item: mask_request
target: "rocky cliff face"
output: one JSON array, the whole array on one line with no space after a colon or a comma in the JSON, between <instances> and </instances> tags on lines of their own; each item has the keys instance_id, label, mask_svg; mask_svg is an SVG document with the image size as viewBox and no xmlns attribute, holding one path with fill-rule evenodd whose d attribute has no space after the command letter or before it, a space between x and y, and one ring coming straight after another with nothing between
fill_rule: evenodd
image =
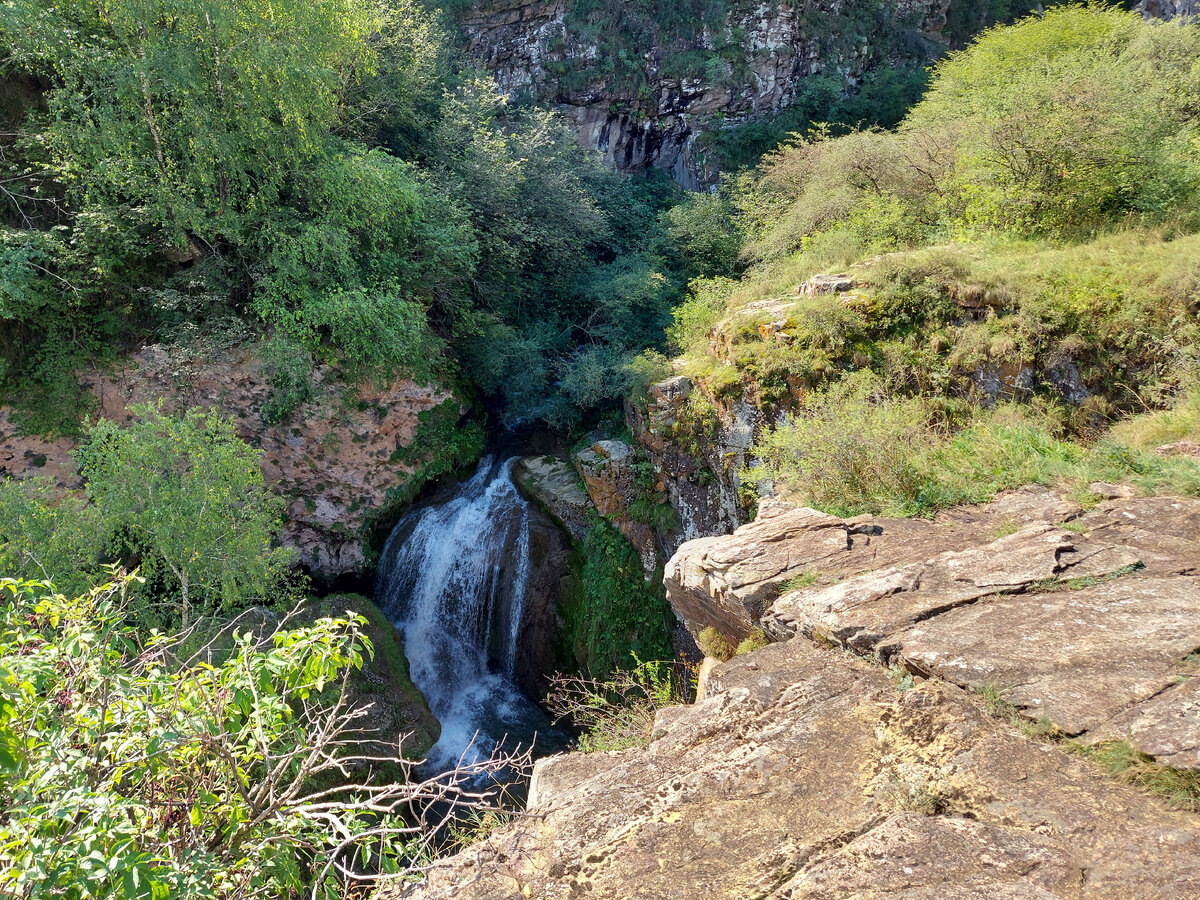
<instances>
[{"instance_id":1,"label":"rocky cliff face","mask_svg":"<svg viewBox=\"0 0 1200 900\"><path fill-rule=\"evenodd\" d=\"M240 437L263 450L262 467L266 482L288 501L283 542L297 551L299 561L319 575L332 576L359 570L366 563L363 528L387 502L389 492L419 475L424 459L410 453L422 424L420 417L448 403L452 420L458 418L459 404L447 390L398 378L381 385L368 382L350 391L332 368L323 365L314 374L314 394L279 423L264 422L264 409L272 390L250 347L243 345L198 359L154 345L137 352L110 373L85 376L84 381L96 398L97 415L119 422L131 419L130 405L161 401L168 413L192 406L215 408L234 418ZM0 409L0 474L19 477L38 475L50 477L64 490L81 486L70 455L75 443L67 438L52 441L18 435L7 410Z\"/></svg>"},{"instance_id":2,"label":"rocky cliff face","mask_svg":"<svg viewBox=\"0 0 1200 900\"><path fill-rule=\"evenodd\" d=\"M1086 511L1051 490L1031 488L928 522L837 519L814 511L766 503L755 522L726 537L686 543L667 568L675 609L693 626L762 623L777 642L711 668L702 701L659 711L649 747L612 753L558 755L537 762L526 815L463 853L434 864L421 885L387 888L382 897L427 900L723 898L750 900L871 898L1024 900L1185 897L1200 893L1200 818L1107 776L1077 748L1127 740L1169 771L1200 768L1195 655L1200 642L1200 500L1117 498ZM782 587L805 573L800 590Z\"/></svg>"},{"instance_id":3,"label":"rocky cliff face","mask_svg":"<svg viewBox=\"0 0 1200 900\"><path fill-rule=\"evenodd\" d=\"M804 92L806 76L833 73L849 87L882 58L901 53L912 59L928 59L942 44L950 0L902 0L895 7L831 0L803 4L790 2L732 2L716 21L706 22L706 5L692 4L690 28L682 35L635 29L628 20L641 10L617 8L588 15L572 0L483 0L464 11L458 18L470 50L493 72L502 91L510 97L528 96L555 104L575 125L582 146L599 151L613 168L655 168L668 171L683 185L696 189L715 175L697 139L707 129L738 124L785 110ZM627 30L630 48L609 46L604 35Z\"/></svg>"},{"instance_id":4,"label":"rocky cliff face","mask_svg":"<svg viewBox=\"0 0 1200 900\"><path fill-rule=\"evenodd\" d=\"M1187 18L1200 16L1200 3L1195 0L1141 0L1135 8L1142 13L1144 18L1158 18L1166 20L1177 18Z\"/></svg>"}]
</instances>

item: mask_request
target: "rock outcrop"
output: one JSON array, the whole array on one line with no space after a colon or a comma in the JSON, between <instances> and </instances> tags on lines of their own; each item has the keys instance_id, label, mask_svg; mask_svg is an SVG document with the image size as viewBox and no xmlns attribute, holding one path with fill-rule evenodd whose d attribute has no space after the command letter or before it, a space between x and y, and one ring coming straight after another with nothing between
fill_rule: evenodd
<instances>
[{"instance_id":1,"label":"rock outcrop","mask_svg":"<svg viewBox=\"0 0 1200 900\"><path fill-rule=\"evenodd\" d=\"M879 666L793 638L716 667L702 703L660 711L649 748L587 755L575 753L543 759L535 769L527 815L463 853L432 865L423 885L385 888L380 897L419 900L563 900L585 896L605 900L691 900L698 897L761 900L872 898L1025 900L1189 897L1200 893L1200 819L1103 776L1088 761L1029 739L983 712L975 697L955 686L933 679L908 690L898 689Z\"/></svg>"},{"instance_id":2,"label":"rock outcrop","mask_svg":"<svg viewBox=\"0 0 1200 900\"><path fill-rule=\"evenodd\" d=\"M554 456L528 456L520 459L514 471L516 482L524 494L577 542L585 539L589 523L589 512L593 508L588 493L580 486L577 474L564 460Z\"/></svg>"},{"instance_id":3,"label":"rock outcrop","mask_svg":"<svg viewBox=\"0 0 1200 900\"><path fill-rule=\"evenodd\" d=\"M994 689L1030 717L1085 742L1121 739L1173 765L1195 764L1200 735L1196 689L1186 669L1200 646L1200 500L1120 497L1086 511L1048 489L1031 488L999 497L993 504L948 513L931 522L866 518L843 520L808 509L765 502L757 520L726 537L686 543L666 567L667 598L693 634L710 625L737 640L759 625L778 641L801 637L842 647L914 673L975 690Z\"/></svg>"},{"instance_id":4,"label":"rock outcrop","mask_svg":"<svg viewBox=\"0 0 1200 900\"><path fill-rule=\"evenodd\" d=\"M705 130L733 125L781 112L805 94L805 77L827 73L850 88L864 73L903 46L908 59L927 62L946 43L942 34L951 0L902 0L885 20L841 0L822 0L812 5L760 2L732 2L724 19L706 24L703 5L697 5L686 36L645 32L629 38L640 43L632 49L607 47L596 41L597 29L564 0L479 0L456 16L471 52L492 71L501 90L511 98L530 97L555 104L575 126L581 146L598 151L612 168L662 168L689 189L711 182L716 173L698 140ZM602 31L619 31L631 23L611 20L597 27ZM692 71L680 61L706 58L703 70Z\"/></svg>"},{"instance_id":5,"label":"rock outcrop","mask_svg":"<svg viewBox=\"0 0 1200 900\"><path fill-rule=\"evenodd\" d=\"M363 525L386 504L389 491L401 485L420 468L421 460L405 461L403 451L414 443L421 425L420 415L450 403L457 418L459 404L448 391L397 377L383 385L367 382L353 389L351 397L336 371L325 365L316 368L312 396L279 422L264 422L264 409L272 389L250 346L242 345L198 359L154 345L134 353L112 372L86 376L83 382L96 398L97 415L120 422L132 419L131 405L162 401L164 411L173 412L192 406L215 408L234 419L240 437L263 451L262 466L265 482L288 501L283 542L296 550L298 560L316 574L332 576L359 570L365 562ZM0 474L18 477L49 476L63 491L81 486L70 455L75 443L67 438L51 441L19 435L7 410L0 410Z\"/></svg>"}]
</instances>

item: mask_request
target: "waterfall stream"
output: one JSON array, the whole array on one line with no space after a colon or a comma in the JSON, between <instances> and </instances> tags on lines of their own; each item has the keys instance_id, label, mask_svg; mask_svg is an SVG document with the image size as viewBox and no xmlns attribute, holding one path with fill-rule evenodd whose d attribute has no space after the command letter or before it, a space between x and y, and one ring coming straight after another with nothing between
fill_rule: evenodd
<instances>
[{"instance_id":1,"label":"waterfall stream","mask_svg":"<svg viewBox=\"0 0 1200 900\"><path fill-rule=\"evenodd\" d=\"M529 584L531 510L511 479L516 457L503 460L485 456L473 477L457 486L448 500L410 510L396 525L386 543L379 564L376 601L402 632L412 680L422 690L441 725L441 737L428 756L430 766L441 769L486 758L503 739L506 750L557 737L543 712L523 694L513 681Z\"/></svg>"}]
</instances>

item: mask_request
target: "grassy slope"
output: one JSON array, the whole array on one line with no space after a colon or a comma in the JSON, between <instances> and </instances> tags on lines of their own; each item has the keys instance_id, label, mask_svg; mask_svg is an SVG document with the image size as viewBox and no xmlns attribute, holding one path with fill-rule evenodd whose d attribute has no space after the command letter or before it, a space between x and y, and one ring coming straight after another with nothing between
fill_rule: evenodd
<instances>
[{"instance_id":1,"label":"grassy slope","mask_svg":"<svg viewBox=\"0 0 1200 900\"><path fill-rule=\"evenodd\" d=\"M947 244L856 260L829 241L756 269L725 291L715 330L692 341L676 367L699 381L715 401L747 396L780 421L778 429L759 438L761 465L752 473L801 499L839 513L927 514L944 506L985 500L999 490L1030 482L1068 482L1085 498L1089 481L1131 481L1143 492L1200 494L1200 461L1154 455L1159 444L1200 437L1200 396L1195 385L1200 363L1200 234L1178 237L1159 230L1130 230L1071 245L1002 239ZM798 298L796 286L819 271L851 273L863 287L843 296ZM1070 362L1090 396L1069 402L1062 397L1062 366ZM981 389L981 371L1005 378L998 398ZM1010 384L1026 369L1025 390Z\"/></svg>"}]
</instances>

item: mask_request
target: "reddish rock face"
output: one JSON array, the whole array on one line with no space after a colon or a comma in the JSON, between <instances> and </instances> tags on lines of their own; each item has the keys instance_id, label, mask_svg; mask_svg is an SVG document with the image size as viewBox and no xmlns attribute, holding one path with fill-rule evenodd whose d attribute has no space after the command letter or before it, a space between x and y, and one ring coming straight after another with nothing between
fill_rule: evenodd
<instances>
[{"instance_id":1,"label":"reddish rock face","mask_svg":"<svg viewBox=\"0 0 1200 900\"><path fill-rule=\"evenodd\" d=\"M242 345L199 360L154 345L137 352L112 372L85 379L97 401L97 415L119 422L131 421L130 406L161 400L165 411L174 412L193 406L215 408L234 419L240 437L263 451L262 466L265 482L288 501L283 543L297 551L298 560L314 572L328 577L359 570L365 562L362 529L371 513L383 507L389 490L401 484L414 467L395 460L394 454L411 444L419 427L418 415L454 398L439 386L422 386L401 377L382 385L365 382L346 397L347 387L332 367L321 366L314 372L314 395L276 425L263 423L263 408L272 390L250 347ZM41 475L51 478L64 491L82 486L70 454L75 445L69 438L52 441L18 435L7 409L0 409L0 473L18 477Z\"/></svg>"}]
</instances>

